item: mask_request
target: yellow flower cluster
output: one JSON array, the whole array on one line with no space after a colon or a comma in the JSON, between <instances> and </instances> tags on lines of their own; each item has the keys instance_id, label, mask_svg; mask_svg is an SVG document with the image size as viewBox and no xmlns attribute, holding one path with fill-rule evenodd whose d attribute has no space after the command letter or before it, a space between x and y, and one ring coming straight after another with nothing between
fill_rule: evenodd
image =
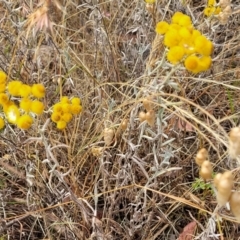
<instances>
[{"instance_id":1,"label":"yellow flower cluster","mask_svg":"<svg viewBox=\"0 0 240 240\"><path fill-rule=\"evenodd\" d=\"M184 65L187 70L193 73L198 73L209 69L212 61L211 56L213 49L213 43L209 40L197 30L193 28L192 22L190 17L180 12L176 12L173 16L170 24L165 21L161 21L157 23L156 28L156 33L164 35L164 39L163 44L169 49L167 53L167 60L171 63L175 65L181 62L184 62Z\"/></svg>"},{"instance_id":2,"label":"yellow flower cluster","mask_svg":"<svg viewBox=\"0 0 240 240\"><path fill-rule=\"evenodd\" d=\"M61 98L60 102L59 102L54 105L53 106L53 111L51 116L51 120L57 124L57 128L60 130L62 130L66 128L68 122L69 123L70 122L73 116L78 114L81 113L82 110L81 101L79 98L75 97L70 100L67 96L65 96Z\"/></svg>"},{"instance_id":3,"label":"yellow flower cluster","mask_svg":"<svg viewBox=\"0 0 240 240\"><path fill-rule=\"evenodd\" d=\"M204 15L208 17L215 15L218 15L221 11L221 7L216 5L216 0L208 0L208 2L207 6L204 10Z\"/></svg>"},{"instance_id":4,"label":"yellow flower cluster","mask_svg":"<svg viewBox=\"0 0 240 240\"><path fill-rule=\"evenodd\" d=\"M11 81L7 83L7 75L2 71L0 71L0 107L2 107L3 114L0 118L0 130L5 126L5 120L12 124L16 124L20 128L26 130L30 128L33 122L33 119L31 115L35 114L38 115L42 114L44 109L44 105L39 99L43 98L45 94L45 87L41 84L35 84L31 86L24 84L20 81L17 80ZM12 100L14 97L14 101Z\"/></svg>"}]
</instances>

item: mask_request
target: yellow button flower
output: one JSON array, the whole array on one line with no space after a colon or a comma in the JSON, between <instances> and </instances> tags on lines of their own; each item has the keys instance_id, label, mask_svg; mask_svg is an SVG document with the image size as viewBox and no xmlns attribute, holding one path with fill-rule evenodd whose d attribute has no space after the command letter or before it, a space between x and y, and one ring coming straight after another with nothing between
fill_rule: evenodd
<instances>
[{"instance_id":1,"label":"yellow button flower","mask_svg":"<svg viewBox=\"0 0 240 240\"><path fill-rule=\"evenodd\" d=\"M55 112L62 113L63 112L62 105L61 103L56 103L53 107L53 111Z\"/></svg>"},{"instance_id":2,"label":"yellow button flower","mask_svg":"<svg viewBox=\"0 0 240 240\"><path fill-rule=\"evenodd\" d=\"M197 37L200 36L201 36L201 32L198 30L195 29L192 31L191 40L193 43Z\"/></svg>"},{"instance_id":3,"label":"yellow button flower","mask_svg":"<svg viewBox=\"0 0 240 240\"><path fill-rule=\"evenodd\" d=\"M15 105L13 101L8 100L3 106L3 110L5 114L6 114L9 107Z\"/></svg>"},{"instance_id":4,"label":"yellow button flower","mask_svg":"<svg viewBox=\"0 0 240 240\"><path fill-rule=\"evenodd\" d=\"M199 61L199 67L201 71L205 71L209 69L211 66L212 61L211 57L207 56L204 56L200 58Z\"/></svg>"},{"instance_id":5,"label":"yellow button flower","mask_svg":"<svg viewBox=\"0 0 240 240\"><path fill-rule=\"evenodd\" d=\"M20 91L19 91L23 83L21 81L15 80L16 81L12 81L8 83L8 92L13 96L20 96L19 93L20 95Z\"/></svg>"},{"instance_id":6,"label":"yellow button flower","mask_svg":"<svg viewBox=\"0 0 240 240\"><path fill-rule=\"evenodd\" d=\"M45 89L43 85L41 84L34 84L32 87L32 95L37 98L43 98L45 95Z\"/></svg>"},{"instance_id":7,"label":"yellow button flower","mask_svg":"<svg viewBox=\"0 0 240 240\"><path fill-rule=\"evenodd\" d=\"M167 54L167 60L173 64L177 64L180 60L181 61L185 53L184 48L180 46L174 46L173 48L172 46Z\"/></svg>"},{"instance_id":8,"label":"yellow button flower","mask_svg":"<svg viewBox=\"0 0 240 240\"><path fill-rule=\"evenodd\" d=\"M213 50L214 46L213 48L213 43L211 41L207 40L205 43L205 47L202 49L201 54L205 56L210 56L212 54Z\"/></svg>"},{"instance_id":9,"label":"yellow button flower","mask_svg":"<svg viewBox=\"0 0 240 240\"><path fill-rule=\"evenodd\" d=\"M156 31L156 33L160 34L164 34L168 31L169 27L169 24L165 21L161 21L157 23L155 31Z\"/></svg>"},{"instance_id":10,"label":"yellow button flower","mask_svg":"<svg viewBox=\"0 0 240 240\"><path fill-rule=\"evenodd\" d=\"M179 22L181 18L184 14L181 12L176 12L175 14L174 12L174 16L173 14L171 21L172 19L172 23L180 24L179 23Z\"/></svg>"},{"instance_id":11,"label":"yellow button flower","mask_svg":"<svg viewBox=\"0 0 240 240\"><path fill-rule=\"evenodd\" d=\"M26 84L22 84L20 87L19 91L19 95L22 97L28 97L31 93L31 87L30 86Z\"/></svg>"},{"instance_id":12,"label":"yellow button flower","mask_svg":"<svg viewBox=\"0 0 240 240\"><path fill-rule=\"evenodd\" d=\"M8 107L5 114L6 114L6 119L7 117L8 122L15 124L20 116L20 112L17 106L16 105L12 105Z\"/></svg>"},{"instance_id":13,"label":"yellow button flower","mask_svg":"<svg viewBox=\"0 0 240 240\"><path fill-rule=\"evenodd\" d=\"M76 97L75 97L71 99L71 103L73 104L77 104L80 105L81 103L81 102L80 98Z\"/></svg>"},{"instance_id":14,"label":"yellow button flower","mask_svg":"<svg viewBox=\"0 0 240 240\"><path fill-rule=\"evenodd\" d=\"M5 124L5 122L3 118L1 116L0 119L0 130L4 128Z\"/></svg>"},{"instance_id":15,"label":"yellow button flower","mask_svg":"<svg viewBox=\"0 0 240 240\"><path fill-rule=\"evenodd\" d=\"M57 128L60 130L62 130L66 128L67 123L65 121L61 120L57 122Z\"/></svg>"},{"instance_id":16,"label":"yellow button flower","mask_svg":"<svg viewBox=\"0 0 240 240\"><path fill-rule=\"evenodd\" d=\"M190 30L186 27L181 27L178 32L180 33L178 34L182 37L180 38L186 39L190 39L192 35Z\"/></svg>"},{"instance_id":17,"label":"yellow button flower","mask_svg":"<svg viewBox=\"0 0 240 240\"><path fill-rule=\"evenodd\" d=\"M181 37L179 35L177 30L173 29L169 30L165 35L164 40L164 44L165 46L170 47L177 46L181 40Z\"/></svg>"},{"instance_id":18,"label":"yellow button flower","mask_svg":"<svg viewBox=\"0 0 240 240\"><path fill-rule=\"evenodd\" d=\"M190 17L186 15L183 14L180 18L178 24L181 26L187 27L191 27L192 26L192 22Z\"/></svg>"},{"instance_id":19,"label":"yellow button flower","mask_svg":"<svg viewBox=\"0 0 240 240\"><path fill-rule=\"evenodd\" d=\"M61 120L61 115L57 112L53 112L51 115L51 120L56 123Z\"/></svg>"},{"instance_id":20,"label":"yellow button flower","mask_svg":"<svg viewBox=\"0 0 240 240\"><path fill-rule=\"evenodd\" d=\"M41 101L35 100L33 102L32 100L31 107L31 112L32 112L38 115L42 114L44 110L44 105Z\"/></svg>"},{"instance_id":21,"label":"yellow button flower","mask_svg":"<svg viewBox=\"0 0 240 240\"><path fill-rule=\"evenodd\" d=\"M72 118L72 114L70 113L65 113L61 116L61 120L65 121L66 123L70 122Z\"/></svg>"},{"instance_id":22,"label":"yellow button flower","mask_svg":"<svg viewBox=\"0 0 240 240\"><path fill-rule=\"evenodd\" d=\"M208 40L205 36L202 35L197 37L196 38L194 42L194 45L197 53L207 56L210 56L211 55L213 50L213 46L212 42Z\"/></svg>"},{"instance_id":23,"label":"yellow button flower","mask_svg":"<svg viewBox=\"0 0 240 240\"><path fill-rule=\"evenodd\" d=\"M62 109L63 113L67 113L71 111L71 105L68 103L63 103L62 105Z\"/></svg>"},{"instance_id":24,"label":"yellow button flower","mask_svg":"<svg viewBox=\"0 0 240 240\"><path fill-rule=\"evenodd\" d=\"M70 101L68 97L67 96L63 96L60 101L62 103L70 103Z\"/></svg>"},{"instance_id":25,"label":"yellow button flower","mask_svg":"<svg viewBox=\"0 0 240 240\"><path fill-rule=\"evenodd\" d=\"M31 110L31 106L32 102L29 98L23 98L22 100L21 98L20 104L20 108L26 112L29 112Z\"/></svg>"},{"instance_id":26,"label":"yellow button flower","mask_svg":"<svg viewBox=\"0 0 240 240\"><path fill-rule=\"evenodd\" d=\"M169 30L168 28L169 31L173 30L177 30L177 31L182 27L180 25L173 23L172 22L169 26Z\"/></svg>"},{"instance_id":27,"label":"yellow button flower","mask_svg":"<svg viewBox=\"0 0 240 240\"><path fill-rule=\"evenodd\" d=\"M195 53L195 49L193 44L191 40L192 39L183 39L179 44L179 46L183 47L185 51L186 56L187 55L190 55L194 53Z\"/></svg>"},{"instance_id":28,"label":"yellow button flower","mask_svg":"<svg viewBox=\"0 0 240 240\"><path fill-rule=\"evenodd\" d=\"M80 113L82 110L82 106L77 104L72 104L71 107L71 113L75 115Z\"/></svg>"},{"instance_id":29,"label":"yellow button flower","mask_svg":"<svg viewBox=\"0 0 240 240\"><path fill-rule=\"evenodd\" d=\"M30 115L25 114L25 115L20 116L17 121L17 126L21 129L22 129L26 130L30 128L33 122L33 120Z\"/></svg>"},{"instance_id":30,"label":"yellow button flower","mask_svg":"<svg viewBox=\"0 0 240 240\"><path fill-rule=\"evenodd\" d=\"M198 73L200 71L199 66L200 66L199 59L198 57L194 55L189 55L191 56L188 56L185 60L184 64L186 69L191 72L194 73Z\"/></svg>"}]
</instances>

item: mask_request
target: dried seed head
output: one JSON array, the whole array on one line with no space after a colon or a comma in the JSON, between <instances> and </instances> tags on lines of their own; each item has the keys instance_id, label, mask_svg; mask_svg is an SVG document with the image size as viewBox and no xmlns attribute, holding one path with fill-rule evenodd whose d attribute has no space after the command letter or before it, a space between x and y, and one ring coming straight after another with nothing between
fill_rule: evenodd
<instances>
[{"instance_id":1,"label":"dried seed head","mask_svg":"<svg viewBox=\"0 0 240 240\"><path fill-rule=\"evenodd\" d=\"M127 129L128 123L128 119L123 119L120 125L120 129L123 131L125 131Z\"/></svg>"},{"instance_id":2,"label":"dried seed head","mask_svg":"<svg viewBox=\"0 0 240 240\"><path fill-rule=\"evenodd\" d=\"M104 140L104 141L106 145L107 146L111 145L114 137L114 130L109 128L105 128L103 132Z\"/></svg>"},{"instance_id":3,"label":"dried seed head","mask_svg":"<svg viewBox=\"0 0 240 240\"><path fill-rule=\"evenodd\" d=\"M214 186L217 188L219 182L222 175L223 174L219 173L215 175L214 180Z\"/></svg>"},{"instance_id":4,"label":"dried seed head","mask_svg":"<svg viewBox=\"0 0 240 240\"><path fill-rule=\"evenodd\" d=\"M232 128L229 134L229 156L232 158L237 158L240 154L240 127L234 127L236 128Z\"/></svg>"},{"instance_id":5,"label":"dried seed head","mask_svg":"<svg viewBox=\"0 0 240 240\"><path fill-rule=\"evenodd\" d=\"M212 164L207 160L206 160L202 163L201 168L199 174L201 177L202 178L206 181L212 179Z\"/></svg>"},{"instance_id":6,"label":"dried seed head","mask_svg":"<svg viewBox=\"0 0 240 240\"><path fill-rule=\"evenodd\" d=\"M230 4L229 6L225 6L227 7L223 10L223 14L224 13L229 16L232 14L232 10Z\"/></svg>"},{"instance_id":7,"label":"dried seed head","mask_svg":"<svg viewBox=\"0 0 240 240\"><path fill-rule=\"evenodd\" d=\"M217 201L220 207L225 205L229 200L231 193L233 185L233 176L231 172L230 171L226 171L219 177L218 178L218 179L214 181L216 185L217 191Z\"/></svg>"},{"instance_id":8,"label":"dried seed head","mask_svg":"<svg viewBox=\"0 0 240 240\"><path fill-rule=\"evenodd\" d=\"M225 10L226 7L231 6L231 1L229 0L220 0L219 3L220 6L222 10Z\"/></svg>"},{"instance_id":9,"label":"dried seed head","mask_svg":"<svg viewBox=\"0 0 240 240\"><path fill-rule=\"evenodd\" d=\"M103 147L93 147L91 150L91 151L93 155L93 156L98 157L100 157L102 155L103 151Z\"/></svg>"},{"instance_id":10,"label":"dried seed head","mask_svg":"<svg viewBox=\"0 0 240 240\"><path fill-rule=\"evenodd\" d=\"M150 97L148 98L144 98L142 102L144 107L146 110L147 111L151 111L153 109L153 105L151 100Z\"/></svg>"},{"instance_id":11,"label":"dried seed head","mask_svg":"<svg viewBox=\"0 0 240 240\"><path fill-rule=\"evenodd\" d=\"M225 10L224 8L223 11L219 13L218 18L221 24L227 24L228 20L232 13L231 6L226 6Z\"/></svg>"},{"instance_id":12,"label":"dried seed head","mask_svg":"<svg viewBox=\"0 0 240 240\"><path fill-rule=\"evenodd\" d=\"M146 120L146 113L142 112L139 113L139 118L140 122L142 122Z\"/></svg>"},{"instance_id":13,"label":"dried seed head","mask_svg":"<svg viewBox=\"0 0 240 240\"><path fill-rule=\"evenodd\" d=\"M154 12L154 4L151 4L147 3L146 6L146 10L151 14L155 13Z\"/></svg>"},{"instance_id":14,"label":"dried seed head","mask_svg":"<svg viewBox=\"0 0 240 240\"><path fill-rule=\"evenodd\" d=\"M240 192L233 192L230 197L229 204L230 202L230 207L231 211L238 221L240 222Z\"/></svg>"},{"instance_id":15,"label":"dried seed head","mask_svg":"<svg viewBox=\"0 0 240 240\"><path fill-rule=\"evenodd\" d=\"M204 161L207 160L208 156L208 153L206 149L204 148L203 148L199 150L196 156L195 161L197 165L201 166Z\"/></svg>"},{"instance_id":16,"label":"dried seed head","mask_svg":"<svg viewBox=\"0 0 240 240\"><path fill-rule=\"evenodd\" d=\"M151 110L147 112L146 115L146 119L147 123L151 126L154 126L155 120L155 114L154 110Z\"/></svg>"}]
</instances>

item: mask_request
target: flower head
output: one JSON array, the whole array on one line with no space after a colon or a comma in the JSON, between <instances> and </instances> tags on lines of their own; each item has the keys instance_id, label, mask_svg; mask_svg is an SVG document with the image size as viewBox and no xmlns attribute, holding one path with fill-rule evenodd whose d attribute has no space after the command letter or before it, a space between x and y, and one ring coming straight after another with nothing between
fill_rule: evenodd
<instances>
[{"instance_id":1,"label":"flower head","mask_svg":"<svg viewBox=\"0 0 240 240\"><path fill-rule=\"evenodd\" d=\"M32 87L32 95L37 98L43 98L45 94L45 89L43 85L41 84L34 84Z\"/></svg>"},{"instance_id":2,"label":"flower head","mask_svg":"<svg viewBox=\"0 0 240 240\"><path fill-rule=\"evenodd\" d=\"M82 110L81 102L80 98L76 97L75 97L70 100L69 99L68 97L62 97L60 101L60 102L57 103L53 105L53 111L51 115L51 120L57 124L57 128L60 130L65 129L68 123L72 120L73 116L79 114Z\"/></svg>"},{"instance_id":3,"label":"flower head","mask_svg":"<svg viewBox=\"0 0 240 240\"><path fill-rule=\"evenodd\" d=\"M70 101L68 97L67 96L63 96L60 101L62 103L70 103Z\"/></svg>"},{"instance_id":4,"label":"flower head","mask_svg":"<svg viewBox=\"0 0 240 240\"><path fill-rule=\"evenodd\" d=\"M211 66L212 60L210 56L202 56L199 60L199 68L201 71L205 71L209 69Z\"/></svg>"},{"instance_id":5,"label":"flower head","mask_svg":"<svg viewBox=\"0 0 240 240\"><path fill-rule=\"evenodd\" d=\"M179 23L181 18L184 14L181 12L176 12L175 14L174 12L174 16L173 14L171 21L172 19L172 23L180 24Z\"/></svg>"},{"instance_id":6,"label":"flower head","mask_svg":"<svg viewBox=\"0 0 240 240\"><path fill-rule=\"evenodd\" d=\"M179 36L180 35L182 39L190 39L192 35L191 31L186 27L181 27L178 32L179 32Z\"/></svg>"},{"instance_id":7,"label":"flower head","mask_svg":"<svg viewBox=\"0 0 240 240\"><path fill-rule=\"evenodd\" d=\"M200 63L199 65L199 59L198 57L194 55L189 55L191 56L188 56L185 60L184 64L186 69L191 72L194 73L198 73L200 71L199 67Z\"/></svg>"},{"instance_id":8,"label":"flower head","mask_svg":"<svg viewBox=\"0 0 240 240\"><path fill-rule=\"evenodd\" d=\"M208 40L205 36L201 35L199 36L197 36L194 41L194 45L197 53L207 56L210 56L211 55L213 50L213 46L212 42Z\"/></svg>"},{"instance_id":9,"label":"flower head","mask_svg":"<svg viewBox=\"0 0 240 240\"><path fill-rule=\"evenodd\" d=\"M167 57L168 61L172 63L173 64L177 64L183 57L185 53L184 48L180 46L173 46L173 48L172 46L167 54Z\"/></svg>"},{"instance_id":10,"label":"flower head","mask_svg":"<svg viewBox=\"0 0 240 240\"><path fill-rule=\"evenodd\" d=\"M35 100L31 103L31 112L32 112L38 115L42 114L44 110L44 105L41 101Z\"/></svg>"},{"instance_id":11,"label":"flower head","mask_svg":"<svg viewBox=\"0 0 240 240\"><path fill-rule=\"evenodd\" d=\"M62 109L63 113L67 113L70 112L71 106L69 103L63 103L62 105Z\"/></svg>"},{"instance_id":12,"label":"flower head","mask_svg":"<svg viewBox=\"0 0 240 240\"><path fill-rule=\"evenodd\" d=\"M31 110L31 106L32 102L29 98L23 98L22 100L21 98L20 104L20 108L26 112L29 112Z\"/></svg>"},{"instance_id":13,"label":"flower head","mask_svg":"<svg viewBox=\"0 0 240 240\"><path fill-rule=\"evenodd\" d=\"M71 113L74 115L79 114L82 110L82 106L77 104L72 104L71 107Z\"/></svg>"},{"instance_id":14,"label":"flower head","mask_svg":"<svg viewBox=\"0 0 240 240\"><path fill-rule=\"evenodd\" d=\"M8 107L5 114L6 114L6 119L7 117L8 122L15 124L20 116L20 112L17 106L16 105L12 105Z\"/></svg>"},{"instance_id":15,"label":"flower head","mask_svg":"<svg viewBox=\"0 0 240 240\"><path fill-rule=\"evenodd\" d=\"M61 120L57 122L57 128L60 130L62 130L66 128L67 123L65 121Z\"/></svg>"},{"instance_id":16,"label":"flower head","mask_svg":"<svg viewBox=\"0 0 240 240\"><path fill-rule=\"evenodd\" d=\"M30 128L33 122L33 120L30 115L25 114L25 115L20 116L17 121L17 126L22 129L26 130Z\"/></svg>"},{"instance_id":17,"label":"flower head","mask_svg":"<svg viewBox=\"0 0 240 240\"><path fill-rule=\"evenodd\" d=\"M168 31L169 27L169 24L165 21L161 21L157 23L155 31L159 34L164 34Z\"/></svg>"},{"instance_id":18,"label":"flower head","mask_svg":"<svg viewBox=\"0 0 240 240\"><path fill-rule=\"evenodd\" d=\"M178 24L181 26L186 27L192 27L192 21L190 17L184 14L179 18L179 20Z\"/></svg>"},{"instance_id":19,"label":"flower head","mask_svg":"<svg viewBox=\"0 0 240 240\"><path fill-rule=\"evenodd\" d=\"M72 118L72 114L70 113L65 113L61 116L61 120L65 121L66 123L70 122Z\"/></svg>"},{"instance_id":20,"label":"flower head","mask_svg":"<svg viewBox=\"0 0 240 240\"><path fill-rule=\"evenodd\" d=\"M8 84L8 92L13 96L20 96L20 89L23 83L21 81L17 80L13 81L10 81Z\"/></svg>"},{"instance_id":21,"label":"flower head","mask_svg":"<svg viewBox=\"0 0 240 240\"><path fill-rule=\"evenodd\" d=\"M80 105L81 103L81 102L80 98L76 97L75 97L71 99L71 103L73 104L77 104Z\"/></svg>"},{"instance_id":22,"label":"flower head","mask_svg":"<svg viewBox=\"0 0 240 240\"><path fill-rule=\"evenodd\" d=\"M63 112L62 105L60 102L58 103L56 103L53 107L53 111L55 112L62 113Z\"/></svg>"},{"instance_id":23,"label":"flower head","mask_svg":"<svg viewBox=\"0 0 240 240\"><path fill-rule=\"evenodd\" d=\"M172 47L178 45L181 40L181 38L177 30L176 29L172 29L168 31L167 31L164 38L164 45L168 47Z\"/></svg>"},{"instance_id":24,"label":"flower head","mask_svg":"<svg viewBox=\"0 0 240 240\"><path fill-rule=\"evenodd\" d=\"M56 123L61 120L61 114L60 114L57 112L53 112L51 116L51 120Z\"/></svg>"},{"instance_id":25,"label":"flower head","mask_svg":"<svg viewBox=\"0 0 240 240\"><path fill-rule=\"evenodd\" d=\"M22 97L28 97L31 93L31 87L30 86L26 84L22 84L19 89L19 95Z\"/></svg>"}]
</instances>

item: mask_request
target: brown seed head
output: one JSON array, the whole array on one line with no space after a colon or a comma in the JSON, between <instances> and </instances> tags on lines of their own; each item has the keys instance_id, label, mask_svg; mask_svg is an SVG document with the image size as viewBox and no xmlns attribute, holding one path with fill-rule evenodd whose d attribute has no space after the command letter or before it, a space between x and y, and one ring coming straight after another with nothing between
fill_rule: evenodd
<instances>
[{"instance_id":1,"label":"brown seed head","mask_svg":"<svg viewBox=\"0 0 240 240\"><path fill-rule=\"evenodd\" d=\"M199 174L201 177L202 178L206 181L212 179L212 164L207 160L206 160L202 163L201 168Z\"/></svg>"},{"instance_id":2,"label":"brown seed head","mask_svg":"<svg viewBox=\"0 0 240 240\"><path fill-rule=\"evenodd\" d=\"M113 129L107 128L105 128L103 132L104 141L106 145L107 146L111 145L115 134Z\"/></svg>"},{"instance_id":3,"label":"brown seed head","mask_svg":"<svg viewBox=\"0 0 240 240\"><path fill-rule=\"evenodd\" d=\"M153 107L152 101L150 97L146 98L144 98L142 102L144 107L146 110L146 111L150 111L154 108Z\"/></svg>"},{"instance_id":4,"label":"brown seed head","mask_svg":"<svg viewBox=\"0 0 240 240\"><path fill-rule=\"evenodd\" d=\"M204 148L203 148L199 150L196 156L195 161L198 166L201 166L204 161L207 160L208 156L208 153L206 149Z\"/></svg>"},{"instance_id":5,"label":"brown seed head","mask_svg":"<svg viewBox=\"0 0 240 240\"><path fill-rule=\"evenodd\" d=\"M123 119L120 125L121 130L124 131L127 129L128 123L128 119Z\"/></svg>"},{"instance_id":6,"label":"brown seed head","mask_svg":"<svg viewBox=\"0 0 240 240\"><path fill-rule=\"evenodd\" d=\"M139 118L140 122L142 122L146 120L146 113L145 113L141 111L139 114Z\"/></svg>"},{"instance_id":7,"label":"brown seed head","mask_svg":"<svg viewBox=\"0 0 240 240\"><path fill-rule=\"evenodd\" d=\"M230 207L231 211L238 221L240 222L240 192L232 192L230 197L229 204L230 202Z\"/></svg>"},{"instance_id":8,"label":"brown seed head","mask_svg":"<svg viewBox=\"0 0 240 240\"><path fill-rule=\"evenodd\" d=\"M219 182L221 177L223 176L221 175L223 174L219 173L215 175L214 180L214 186L217 188Z\"/></svg>"},{"instance_id":9,"label":"brown seed head","mask_svg":"<svg viewBox=\"0 0 240 240\"><path fill-rule=\"evenodd\" d=\"M216 181L215 179L217 191L217 201L220 207L225 205L229 200L233 186L233 176L231 172L229 171L225 171L219 178L218 176Z\"/></svg>"},{"instance_id":10,"label":"brown seed head","mask_svg":"<svg viewBox=\"0 0 240 240\"><path fill-rule=\"evenodd\" d=\"M229 154L231 158L237 158L240 154L240 127L234 127L236 128L232 128L229 134Z\"/></svg>"},{"instance_id":11,"label":"brown seed head","mask_svg":"<svg viewBox=\"0 0 240 240\"><path fill-rule=\"evenodd\" d=\"M146 119L147 123L151 126L154 126L155 120L155 114L154 110L151 110L147 112L146 115Z\"/></svg>"}]
</instances>

